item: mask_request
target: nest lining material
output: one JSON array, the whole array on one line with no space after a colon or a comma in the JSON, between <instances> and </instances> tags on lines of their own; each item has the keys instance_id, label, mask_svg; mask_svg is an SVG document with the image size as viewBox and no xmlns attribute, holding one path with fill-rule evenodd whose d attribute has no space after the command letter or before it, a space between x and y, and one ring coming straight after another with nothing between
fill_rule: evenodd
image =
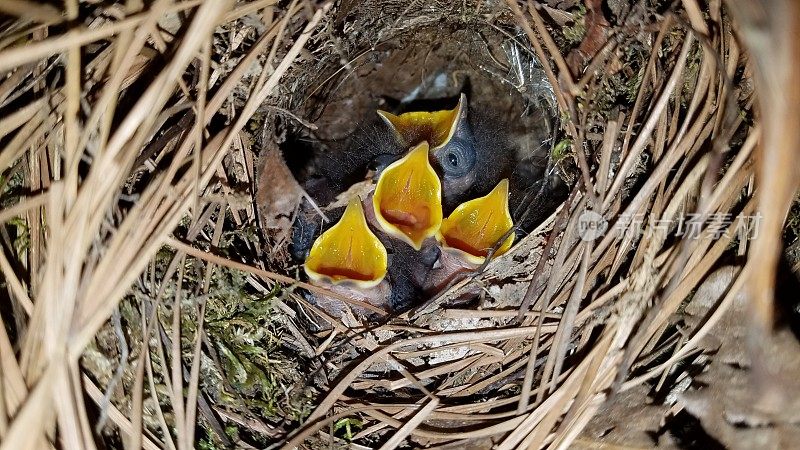
<instances>
[{"instance_id":1,"label":"nest lining material","mask_svg":"<svg viewBox=\"0 0 800 450\"><path fill-rule=\"evenodd\" d=\"M596 241L581 239L577 232L585 210L592 209L608 220L610 229L632 216L651 226L660 220L675 224L683 211L742 216L754 213L751 155L761 131L719 104L750 112L753 92L740 88L745 60L718 3L713 3L705 19L691 0L686 11L630 9L618 16L618 28L588 60L561 57L554 25L577 15L549 8L521 10L518 4L369 2L327 5L305 18L298 3L258 18L241 19L265 6L241 5L229 12L224 2L203 4L181 42L158 34L153 48L179 48L122 123L141 126L132 137L114 133L92 160L88 176L68 165L67 182L81 182L80 192L56 186L49 195L67 200L48 204L49 241L79 243L89 255L50 253L44 262L50 285L80 287L60 292L33 289L34 303L11 269L2 268L15 296L17 322L29 325L18 363L8 336L1 334L5 381L32 393L9 430L7 445L25 449L47 438L45 421L19 422L31 414L57 404L59 434L74 448L86 448L84 405L50 397L49 385L67 386L79 400L86 391L125 435L149 448L164 448L172 426L182 445L192 445L196 423L190 417L162 413L195 408L176 384L150 404L158 413L145 419L146 435L130 425L143 417L121 412L141 408L134 395L104 399L94 382L111 377L83 377L83 385L67 375L71 366L62 348L79 355L163 242L175 251L153 260L143 294L124 303L147 305L156 315L130 308L129 333L155 332L147 367L166 383L171 374L190 373L190 398L199 391L201 426L210 428L224 444L232 444L220 423L237 424L260 439L294 446L306 442L344 442L341 430L328 435L330 424L350 423L348 440L394 448L408 440L412 445L465 444L502 448L564 446L580 441L619 438L594 422L620 410L615 403L603 404L610 392L634 390L644 404L642 387L652 379L672 389L675 364L693 355L717 320L729 313L745 314L733 301L747 274L735 266L727 278L728 294L698 306L684 339L672 319L692 291L722 258L745 255L750 244L734 219L719 237L677 238L675 227L646 226L643 233L607 233ZM429 303L368 330L349 330L288 288L277 298L271 286L294 284L292 277L254 267L265 258L255 237L238 234L238 247L221 245L228 210L237 226L256 217L250 206L238 207L230 180L246 185L254 177L249 133L241 131L247 121L265 121L258 173L266 164L290 192L300 192L278 154L279 137L298 133L309 121L330 140L345 136L382 100L357 85L359 69L395 91L382 94L394 99L447 95L462 88L465 78L441 79L441 71L425 74L418 55L447 26L460 43L431 53L435 66L444 67L445 55L475 48L480 59L453 60L469 66L477 99L509 91L507 114L544 125L522 123L520 136L543 129L535 138L545 140L560 126L565 160L576 168L572 192L560 208L507 254ZM243 402L226 403L222 391L245 397L248 391L212 381L227 369L209 361L220 356L191 340L198 325L193 302L188 323L181 324L181 300L207 290L213 272L183 264L185 257L201 266L250 274L246 283L275 304L292 344L314 364L310 376L322 387L309 410L292 419L261 418ZM33 124L25 136L38 141L43 123L75 131L80 103L101 97L79 89L108 86L114 96L143 73L133 64L106 80L101 69L84 85L72 52L65 90L57 89L51 100L67 103L46 114L16 115L9 123ZM266 36L253 26L255 41L232 71L211 69L211 47L201 46L219 22L234 31L235 41L221 46L224 53L250 39L235 34L235 27L269 21ZM195 117L176 123L161 120L182 111L186 81L205 94L209 79L226 80L204 106L211 135L193 134ZM151 157L138 202L91 193L114 191L127 183L147 142L159 135L169 144ZM639 80L633 102L600 109L599 102L618 86L620 75ZM397 81L375 69L393 58L422 72ZM34 62L43 45L0 57L0 68L14 68L17 61ZM297 326L306 324L304 317L328 321L333 331L313 335ZM247 71L277 35L268 65L275 71ZM4 169L26 151L13 138L3 151ZM178 35L184 29L178 6L161 27ZM211 123L228 96L234 97L224 128ZM558 103L563 123L530 113ZM192 367L164 353L170 336ZM629 48L650 48L646 62L627 59ZM196 170L179 170L199 142ZM449 301L477 292L481 304L457 305ZM220 257L185 243L228 250L230 257ZM155 54L145 41L122 41L147 54ZM712 151L726 146L737 129L743 138L726 152ZM71 44L53 40L49 52L68 51ZM123 380L142 382L129 367L121 371ZM57 155L60 148L34 154L35 161ZM95 212L109 209L114 220L106 224ZM190 209L198 220L180 225L180 218ZM171 310L156 300L173 291ZM103 64L119 64L99 45ZM34 13L60 23L46 7ZM25 205L37 209L48 199L36 198ZM8 397L9 412L24 404ZM587 37L596 31L587 12ZM547 65L531 64L530 51ZM699 33L674 18L684 16ZM295 40L285 48L284 29ZM674 399L687 385L674 385ZM543 79L557 88L540 90ZM421 47L404 44L418 36ZM304 46L312 57L298 60ZM198 67L187 67L199 51ZM226 180L210 183L220 171ZM279 220L262 212L261 221ZM200 209L193 197L202 192Z\"/></svg>"}]
</instances>

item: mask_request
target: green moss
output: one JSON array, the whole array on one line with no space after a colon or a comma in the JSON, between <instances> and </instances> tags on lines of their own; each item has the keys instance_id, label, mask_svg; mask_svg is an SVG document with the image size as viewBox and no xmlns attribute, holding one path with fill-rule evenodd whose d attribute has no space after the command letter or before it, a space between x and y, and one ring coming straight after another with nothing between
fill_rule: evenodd
<instances>
[{"instance_id":1,"label":"green moss","mask_svg":"<svg viewBox=\"0 0 800 450\"><path fill-rule=\"evenodd\" d=\"M282 326L277 320L279 316L273 309L273 300L282 292L277 286L266 295L255 292L247 283L247 275L241 272L218 267L212 277L211 292L215 293L214 297L208 299L206 309L206 329L218 355L222 367L218 368L220 375L236 392L229 399L240 398L251 411L257 411L263 418L281 421L291 417L294 421L305 416L307 412L298 408L298 401L291 395L286 395L285 388L299 384L304 379L293 351L284 346L282 336ZM298 389L294 394L303 395L302 389Z\"/></svg>"},{"instance_id":2,"label":"green moss","mask_svg":"<svg viewBox=\"0 0 800 450\"><path fill-rule=\"evenodd\" d=\"M625 84L625 96L628 102L632 104L634 103L641 87L642 81L643 79L644 69L637 71L636 76L629 79Z\"/></svg>"},{"instance_id":3,"label":"green moss","mask_svg":"<svg viewBox=\"0 0 800 450\"><path fill-rule=\"evenodd\" d=\"M563 139L556 144L553 148L551 152L551 158L557 162L563 159L569 152L571 148L572 142L570 139Z\"/></svg>"},{"instance_id":4,"label":"green moss","mask_svg":"<svg viewBox=\"0 0 800 450\"><path fill-rule=\"evenodd\" d=\"M562 30L565 41L571 46L577 45L582 42L586 33L585 17L586 13L586 9L584 5L580 4L577 11L574 14L574 23L570 26L565 26Z\"/></svg>"},{"instance_id":5,"label":"green moss","mask_svg":"<svg viewBox=\"0 0 800 450\"><path fill-rule=\"evenodd\" d=\"M235 412L245 418L262 421L277 429L288 429L311 413L310 403L315 393L307 384L309 361L304 360L285 340L284 314L276 310L275 303L285 292L277 284L266 291L254 288L249 273L218 266L213 266L206 294L204 290L209 263L187 256L182 272L181 297L181 347L184 364L187 369L192 365L200 302L205 302L204 328L207 338L202 348L200 384L202 391L212 404ZM142 277L145 282L134 284L132 293L119 305L125 329L130 330L133 356L140 351L141 302L152 298L157 290L163 288L159 317L167 337L171 337L173 299L178 294L176 276L165 280L166 271L177 253L171 248L163 247L156 254L152 262L156 284L150 289L150 270ZM226 230L219 246L213 249L216 254L230 255L230 259L247 261L251 256L246 252L258 243L255 227L247 225L237 230ZM228 421L226 433L232 442L245 441L258 447L270 445L274 438L260 435L247 428ZM200 418L197 448L212 449L225 449L222 439L211 430L205 420ZM170 370L152 346L151 355L157 389L164 386L161 374ZM163 406L168 425L172 425L169 391L156 394ZM192 222L186 220L175 235L185 234ZM209 225L204 234L211 235L214 229ZM230 219L225 225L228 229L234 222ZM194 246L204 247L201 239Z\"/></svg>"},{"instance_id":6,"label":"green moss","mask_svg":"<svg viewBox=\"0 0 800 450\"><path fill-rule=\"evenodd\" d=\"M356 434L363 426L363 422L356 418L352 418L348 417L339 420L334 424L334 428L333 430L336 435L349 442L351 442L354 434Z\"/></svg>"},{"instance_id":7,"label":"green moss","mask_svg":"<svg viewBox=\"0 0 800 450\"><path fill-rule=\"evenodd\" d=\"M22 170L15 170L11 176L0 175L0 209L4 209L18 204L27 191ZM12 240L13 248L19 260L25 260L31 243L30 228L28 223L24 216L10 218L4 225L8 233Z\"/></svg>"},{"instance_id":8,"label":"green moss","mask_svg":"<svg viewBox=\"0 0 800 450\"><path fill-rule=\"evenodd\" d=\"M7 223L7 225L13 227L15 231L14 236L13 245L16 252L20 256L30 249L30 229L26 220L20 217L11 218Z\"/></svg>"}]
</instances>

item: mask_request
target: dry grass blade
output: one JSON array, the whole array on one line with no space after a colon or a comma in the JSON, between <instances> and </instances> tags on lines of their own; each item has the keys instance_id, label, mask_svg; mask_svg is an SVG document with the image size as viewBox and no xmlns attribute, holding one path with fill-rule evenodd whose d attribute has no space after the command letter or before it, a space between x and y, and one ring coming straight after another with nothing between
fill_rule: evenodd
<instances>
[{"instance_id":1,"label":"dry grass blade","mask_svg":"<svg viewBox=\"0 0 800 450\"><path fill-rule=\"evenodd\" d=\"M396 448L401 445L404 439L418 426L422 423L439 404L438 399L432 399L422 408L402 427L385 443L381 446L380 450L390 450Z\"/></svg>"},{"instance_id":2,"label":"dry grass blade","mask_svg":"<svg viewBox=\"0 0 800 450\"><path fill-rule=\"evenodd\" d=\"M38 293L22 358L28 382L37 386L26 402L23 413L12 422L9 432L10 439L3 443L16 448L26 448L44 437L31 427L27 414L33 414L41 418L35 422L43 426L48 423L47 415L36 411L49 408L48 404L56 399L59 427L67 443L73 447L92 448L92 438L86 435L86 422L81 418L82 403L71 401L81 396L64 395L64 392L79 392L80 388L68 369L79 353L68 358L64 345L69 346L70 325L74 311L80 304L79 283L84 250L94 238L96 226L86 220L87 212L106 208L115 190L105 186L118 180L125 165L120 165L113 150L107 152L98 160L89 176L83 183L81 193L77 194L77 164L80 152L77 147L77 130L74 122L81 93L76 83L80 75L80 61L74 47L68 58L66 124L67 185L53 184L48 193L48 219L57 231L51 235L52 242L46 262L45 277L42 291ZM167 92L172 90L170 82L185 65L197 48L190 43L181 46L170 66L173 72L165 71L162 77L165 82L155 84L141 104L151 108L160 96L165 102ZM207 34L213 29L220 14L226 10L224 2L201 7L195 21L187 31L187 42L191 43L199 36ZM117 133L117 148L121 147L121 140L131 135ZM77 245L68 250L58 242L73 242ZM104 192L105 201L96 203L97 194ZM72 7L67 13L77 14L76 8ZM102 216L95 214L96 225ZM114 302L119 299L106 298L106 301ZM39 379L39 373L44 373L45 378ZM127 120L137 116L135 111ZM91 291L83 293L92 298ZM130 159L136 153L128 152ZM95 174L102 171L102 177ZM54 323L57 317L60 323Z\"/></svg>"},{"instance_id":3,"label":"dry grass blade","mask_svg":"<svg viewBox=\"0 0 800 450\"><path fill-rule=\"evenodd\" d=\"M0 12L23 19L42 23L55 24L64 21L61 12L54 7L24 0L5 0L0 6Z\"/></svg>"},{"instance_id":4,"label":"dry grass blade","mask_svg":"<svg viewBox=\"0 0 800 450\"><path fill-rule=\"evenodd\" d=\"M624 182L626 177L630 174L636 162L652 134L657 122L679 82L686 59L693 42L692 34L689 33L683 43L680 55L665 86L653 108L649 111L649 115L647 120L638 134L637 138L630 151L625 151L625 159L622 163L617 176L612 183L608 190L606 199L602 206L602 210L607 210L611 206L611 202L615 199Z\"/></svg>"}]
</instances>

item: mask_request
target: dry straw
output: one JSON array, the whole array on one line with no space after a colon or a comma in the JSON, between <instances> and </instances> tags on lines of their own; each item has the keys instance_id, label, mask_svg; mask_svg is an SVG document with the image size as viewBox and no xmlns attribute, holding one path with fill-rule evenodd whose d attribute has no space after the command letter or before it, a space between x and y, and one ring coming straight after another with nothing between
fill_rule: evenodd
<instances>
[{"instance_id":1,"label":"dry straw","mask_svg":"<svg viewBox=\"0 0 800 450\"><path fill-rule=\"evenodd\" d=\"M696 356L702 339L722 317L744 285L751 287L751 357L758 369L760 349L772 334L774 281L782 226L797 186L798 110L800 103L798 8L792 1L730 2L732 19L718 0L676 2L664 14L620 25L574 75L548 24L570 14L529 1L494 5L519 25L526 44L542 62L563 118L563 132L577 176L570 195L560 208L509 252L420 307L365 330L351 330L306 301L295 289L320 290L294 279L294 273L260 260L222 256L206 250L220 246L226 214L238 224L255 223L256 207L240 201L227 179L234 162L244 167L244 179L254 185L254 161L248 127L298 75L293 71L329 41L335 5L294 1L282 7L275 1L171 1L102 3L68 0L63 9L24 0L3 0L0 13L7 14L0 37L0 163L4 186L2 222L28 236L25 246L14 245L5 231L0 266L8 293L0 320L0 433L3 449L48 448L97 449L99 436L87 411L99 411L118 437L103 444L152 449L196 447L199 427L213 431L222 445L235 443L223 431L230 424L285 448L346 443L333 427L357 417L350 439L375 448L396 448L409 439L418 444L472 443L500 448L564 448L587 439L580 433L609 398L655 379L659 384L686 358ZM277 428L252 414L215 405L200 374L216 364L203 319L214 270L235 270L266 293L275 285L287 287L273 310L298 348L319 364L313 373L318 394L292 428ZM600 115L591 109L606 67L632 34L652 44L653 53L643 63L632 109ZM123 404L108 403L114 388L99 386L80 361L99 331L116 329L119 336L143 337L120 375ZM672 317L723 256L742 256L733 284L703 319L677 334ZM739 239L735 220L716 237L674 239L674 228L655 226L689 213L762 216L758 240ZM612 227L635 215L645 226L642 235L610 233L596 240L581 240L576 231L588 209L605 218ZM512 296L509 302L467 310L447 302L477 288L485 297ZM121 304L131 304L139 322L126 331L110 317ZM320 335L306 330L297 310L326 325ZM187 274L188 260L201 262L200 278ZM241 56L221 65L219 55L238 48ZM742 120L756 101L759 120L746 124ZM156 271L161 248L170 249L165 268ZM137 283L150 298L131 302ZM250 39L237 34L236 26L250 26ZM370 350L356 358L343 347ZM410 6L402 29L415 22ZM25 194L6 194L15 182ZM267 114L292 116L276 106ZM753 74L758 94L746 88ZM198 295L184 298L191 282ZM161 401L150 401L159 388Z\"/></svg>"}]
</instances>

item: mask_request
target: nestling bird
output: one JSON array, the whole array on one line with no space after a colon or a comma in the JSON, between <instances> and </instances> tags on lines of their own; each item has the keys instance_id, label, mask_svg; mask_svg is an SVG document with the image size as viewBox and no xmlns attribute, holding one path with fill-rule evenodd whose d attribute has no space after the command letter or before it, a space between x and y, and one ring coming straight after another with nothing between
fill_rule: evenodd
<instances>
[{"instance_id":1,"label":"nestling bird","mask_svg":"<svg viewBox=\"0 0 800 450\"><path fill-rule=\"evenodd\" d=\"M359 288L371 288L377 286L384 278L387 272L388 256L385 247L368 226L360 199L356 198L351 199L338 222L323 233L316 239L309 252L304 265L307 275L313 280L338 284L347 280Z\"/></svg>"},{"instance_id":2,"label":"nestling bird","mask_svg":"<svg viewBox=\"0 0 800 450\"><path fill-rule=\"evenodd\" d=\"M431 165L429 155L429 145L425 140L417 145L404 157L391 164L381 171L372 198L373 208L376 220L384 232L410 245L416 250L420 250L425 240L436 235L441 225L443 217L442 206L442 184L438 175Z\"/></svg>"}]
</instances>

